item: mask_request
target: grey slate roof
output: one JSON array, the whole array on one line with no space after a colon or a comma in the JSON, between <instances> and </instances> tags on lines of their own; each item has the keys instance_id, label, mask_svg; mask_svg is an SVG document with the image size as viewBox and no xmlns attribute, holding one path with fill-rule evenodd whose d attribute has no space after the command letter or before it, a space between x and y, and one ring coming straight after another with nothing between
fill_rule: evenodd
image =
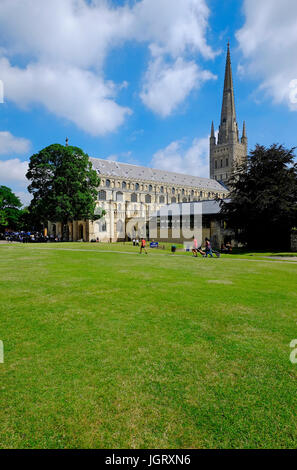
<instances>
[{"instance_id":1,"label":"grey slate roof","mask_svg":"<svg viewBox=\"0 0 297 470\"><path fill-rule=\"evenodd\" d=\"M194 176L172 172L124 163L116 162L103 159L91 158L90 159L95 170L100 174L109 177L137 180L143 180L148 182L169 184L188 187L193 187L215 191L224 191L227 189L217 181L212 179Z\"/></svg>"}]
</instances>

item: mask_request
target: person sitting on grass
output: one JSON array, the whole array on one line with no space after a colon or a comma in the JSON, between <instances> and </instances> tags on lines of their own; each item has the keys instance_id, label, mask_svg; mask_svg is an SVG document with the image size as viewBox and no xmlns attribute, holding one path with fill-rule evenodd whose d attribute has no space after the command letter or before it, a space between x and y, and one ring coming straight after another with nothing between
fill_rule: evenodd
<instances>
[{"instance_id":1,"label":"person sitting on grass","mask_svg":"<svg viewBox=\"0 0 297 470\"><path fill-rule=\"evenodd\" d=\"M141 240L140 251L140 255L142 252L143 249L147 255L148 254L146 248L146 241L143 237Z\"/></svg>"}]
</instances>

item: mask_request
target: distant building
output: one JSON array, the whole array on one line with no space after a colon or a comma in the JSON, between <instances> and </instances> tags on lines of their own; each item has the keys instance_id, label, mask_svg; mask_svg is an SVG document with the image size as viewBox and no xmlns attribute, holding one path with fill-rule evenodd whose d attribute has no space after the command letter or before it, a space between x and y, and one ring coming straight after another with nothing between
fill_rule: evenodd
<instances>
[{"instance_id":1,"label":"distant building","mask_svg":"<svg viewBox=\"0 0 297 470\"><path fill-rule=\"evenodd\" d=\"M231 61L229 43L228 45L223 95L223 99L221 115L221 120L219 128L218 138L216 139L213 122L211 127L210 148L210 178L221 182L228 186L228 180L236 166L244 163L247 157L247 139L245 121L243 127L242 137L240 139L236 116L234 90L232 75Z\"/></svg>"},{"instance_id":2,"label":"distant building","mask_svg":"<svg viewBox=\"0 0 297 470\"><path fill-rule=\"evenodd\" d=\"M222 111L218 139L216 139L212 123L210 142L210 178L204 178L145 167L94 158L90 159L101 180L98 190L98 210L103 209L106 215L93 223L89 221L76 221L68 224L69 232L69 239L74 241L81 240L85 241L98 240L102 242L114 242L136 236L140 225L144 226L163 207L170 204L193 203L201 201L211 201L228 197L228 179L236 164L243 162L246 158L247 152L247 139L244 125L242 137L240 141L236 116L229 44L228 46L224 86ZM49 223L49 234L62 236L62 229L61 224ZM218 204L216 204L216 217L219 210Z\"/></svg>"}]
</instances>

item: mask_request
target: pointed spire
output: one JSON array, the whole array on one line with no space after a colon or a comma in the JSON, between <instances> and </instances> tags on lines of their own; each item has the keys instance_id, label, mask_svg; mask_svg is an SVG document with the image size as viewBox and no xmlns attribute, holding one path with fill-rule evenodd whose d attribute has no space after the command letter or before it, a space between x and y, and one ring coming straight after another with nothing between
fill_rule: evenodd
<instances>
[{"instance_id":1,"label":"pointed spire","mask_svg":"<svg viewBox=\"0 0 297 470\"><path fill-rule=\"evenodd\" d=\"M242 137L244 138L248 137L246 135L246 124L244 120L243 125L243 132Z\"/></svg>"},{"instance_id":2,"label":"pointed spire","mask_svg":"<svg viewBox=\"0 0 297 470\"><path fill-rule=\"evenodd\" d=\"M211 132L211 136L212 138L215 137L214 128L214 124L212 120Z\"/></svg>"},{"instance_id":3,"label":"pointed spire","mask_svg":"<svg viewBox=\"0 0 297 470\"><path fill-rule=\"evenodd\" d=\"M230 141L229 137L233 135L233 139L234 137L237 141L237 133L236 116L234 95L234 91L232 73L230 46L229 41L227 47L227 52L224 83L223 98L221 117L220 132L219 139L219 143L226 143Z\"/></svg>"}]
</instances>

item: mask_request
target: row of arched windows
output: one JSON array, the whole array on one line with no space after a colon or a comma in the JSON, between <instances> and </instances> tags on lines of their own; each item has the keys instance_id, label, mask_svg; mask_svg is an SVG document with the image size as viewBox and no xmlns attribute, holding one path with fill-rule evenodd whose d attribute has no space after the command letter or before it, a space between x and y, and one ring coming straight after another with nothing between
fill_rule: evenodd
<instances>
[{"instance_id":1,"label":"row of arched windows","mask_svg":"<svg viewBox=\"0 0 297 470\"><path fill-rule=\"evenodd\" d=\"M106 201L106 197L107 195L105 190L100 190L98 194L98 200L101 201ZM122 192L118 191L116 194L116 201L119 202L123 202L124 200L124 196ZM138 202L138 196L136 193L132 193L131 196L131 202ZM145 202L147 203L151 203L151 197L149 194L145 195ZM164 204L165 202L165 198L162 194L159 198L159 202L160 204ZM214 197L218 197L218 193L213 193L209 192L208 194L208 198ZM177 202L176 197L172 197L171 199L171 203L175 203ZM188 198L184 197L182 201L183 202L188 202ZM203 193L201 190L200 195L200 197L203 197ZM195 201L199 200L197 198L193 198L194 202ZM194 196L194 190L190 193Z\"/></svg>"},{"instance_id":2,"label":"row of arched windows","mask_svg":"<svg viewBox=\"0 0 297 470\"><path fill-rule=\"evenodd\" d=\"M106 179L105 184L105 185L108 189L111 185L111 183L110 179ZM124 180L121 185L121 186L123 190L127 189L127 184ZM135 183L135 190L138 191L139 191L140 187L139 183ZM174 195L176 194L176 188L172 187L171 190L171 194ZM148 191L151 192L153 191L153 186L150 184L148 187ZM160 186L160 193L164 193L164 186ZM186 195L185 194L185 189L182 189L181 192L182 196ZM191 190L191 195L193 196L195 195L195 191L193 190ZM204 196L203 195L203 193L201 190L200 192L200 197Z\"/></svg>"}]
</instances>

